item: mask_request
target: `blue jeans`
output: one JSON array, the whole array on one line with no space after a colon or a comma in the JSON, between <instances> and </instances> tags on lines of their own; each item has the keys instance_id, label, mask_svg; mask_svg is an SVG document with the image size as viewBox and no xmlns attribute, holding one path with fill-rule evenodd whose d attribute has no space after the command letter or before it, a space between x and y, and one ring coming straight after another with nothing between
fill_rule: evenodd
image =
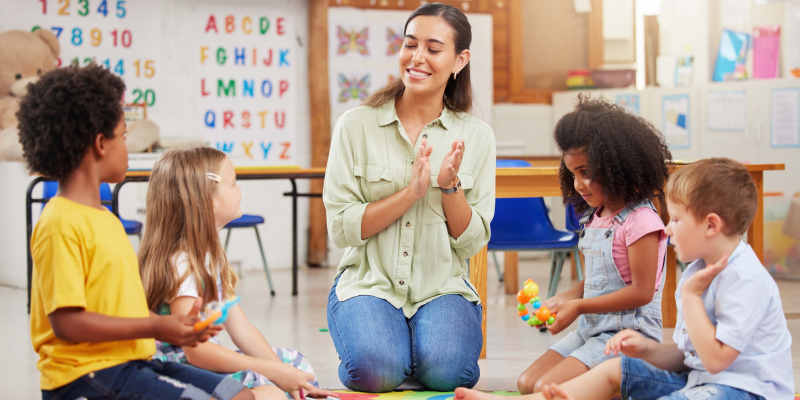
<instances>
[{"instance_id":1,"label":"blue jeans","mask_svg":"<svg viewBox=\"0 0 800 400\"><path fill-rule=\"evenodd\" d=\"M620 360L622 376L621 385L622 398L672 400L764 400L763 398L743 390L720 384L704 384L685 389L688 379L688 372L672 372L659 369L640 359L622 356Z\"/></svg>"},{"instance_id":2,"label":"blue jeans","mask_svg":"<svg viewBox=\"0 0 800 400\"><path fill-rule=\"evenodd\" d=\"M219 400L229 400L245 388L241 383L229 377L190 366L172 362L136 360L87 374L64 386L53 390L42 390L42 400L69 400L81 398L138 399L171 399L208 400L212 395Z\"/></svg>"},{"instance_id":3,"label":"blue jeans","mask_svg":"<svg viewBox=\"0 0 800 400\"><path fill-rule=\"evenodd\" d=\"M412 375L428 389L438 391L451 391L458 387L473 388L480 376L478 361L483 341L481 329L482 307L470 302L459 295L446 295L439 297L419 308L412 318L406 319L402 309L395 309L388 301L372 296L356 296L341 303L336 296L334 284L329 296L327 316L330 332L341 361L339 368L339 376L342 383L350 390L377 393L394 390Z\"/></svg>"}]
</instances>

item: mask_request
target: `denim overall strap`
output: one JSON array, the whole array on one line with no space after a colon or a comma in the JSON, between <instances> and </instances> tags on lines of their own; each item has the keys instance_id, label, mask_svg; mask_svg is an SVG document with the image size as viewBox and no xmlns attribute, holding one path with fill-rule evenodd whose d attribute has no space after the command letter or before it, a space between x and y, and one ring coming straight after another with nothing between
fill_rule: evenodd
<instances>
[{"instance_id":1,"label":"denim overall strap","mask_svg":"<svg viewBox=\"0 0 800 400\"><path fill-rule=\"evenodd\" d=\"M614 292L627 286L621 277L613 259L612 246L615 232L626 220L629 215L638 208L646 207L656 210L650 201L629 204L613 219L611 228L590 228L585 226L594 217L594 209L591 215L585 215L581 220L582 226L580 237L579 248L585 257L586 277L584 284L584 298L593 298ZM661 296L664 275L662 272L662 281L651 303L639 308L619 312L596 314L584 314L579 318L578 333L585 339L606 332L612 333L627 329L634 329L655 340L660 342L662 337L661 328Z\"/></svg>"}]
</instances>

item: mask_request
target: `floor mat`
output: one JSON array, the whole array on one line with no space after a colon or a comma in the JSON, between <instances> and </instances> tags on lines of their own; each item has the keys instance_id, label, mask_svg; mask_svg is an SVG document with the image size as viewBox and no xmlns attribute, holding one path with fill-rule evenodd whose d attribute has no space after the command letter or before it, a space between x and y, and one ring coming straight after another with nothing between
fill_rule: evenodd
<instances>
[{"instance_id":1,"label":"floor mat","mask_svg":"<svg viewBox=\"0 0 800 400\"><path fill-rule=\"evenodd\" d=\"M419 391L404 390L385 393L366 393L341 390L333 390L340 395L341 400L453 400L453 392ZM519 392L499 391L489 391L485 392L503 396L518 396Z\"/></svg>"}]
</instances>

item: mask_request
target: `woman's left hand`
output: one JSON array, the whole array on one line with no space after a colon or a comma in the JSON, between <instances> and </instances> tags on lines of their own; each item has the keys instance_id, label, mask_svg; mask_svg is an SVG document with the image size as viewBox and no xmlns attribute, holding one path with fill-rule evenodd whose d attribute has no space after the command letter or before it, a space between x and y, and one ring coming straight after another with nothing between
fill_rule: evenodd
<instances>
[{"instance_id":1,"label":"woman's left hand","mask_svg":"<svg viewBox=\"0 0 800 400\"><path fill-rule=\"evenodd\" d=\"M452 188L456 181L456 177L462 161L465 147L465 143L463 139L456 139L451 146L451 150L443 159L438 177L437 182L441 188L448 189Z\"/></svg>"}]
</instances>

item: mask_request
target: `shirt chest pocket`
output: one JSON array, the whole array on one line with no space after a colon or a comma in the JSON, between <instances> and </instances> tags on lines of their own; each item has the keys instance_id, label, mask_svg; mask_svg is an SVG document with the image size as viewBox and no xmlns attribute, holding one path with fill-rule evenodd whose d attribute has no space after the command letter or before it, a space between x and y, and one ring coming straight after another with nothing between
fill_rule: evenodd
<instances>
[{"instance_id":1,"label":"shirt chest pocket","mask_svg":"<svg viewBox=\"0 0 800 400\"><path fill-rule=\"evenodd\" d=\"M359 184L366 201L370 203L379 201L393 194L398 190L394 181L395 171L390 168L369 162L361 162L354 165L353 169L353 173L359 180Z\"/></svg>"},{"instance_id":2,"label":"shirt chest pocket","mask_svg":"<svg viewBox=\"0 0 800 400\"><path fill-rule=\"evenodd\" d=\"M438 178L438 174L431 176L431 185L426 196L426 199L428 206L426 218L427 225L444 222L447 220L446 219L442 202L442 198L443 194L437 180ZM463 190L466 197L469 193L469 190L473 189L474 185L474 179L471 173L465 172L459 172L458 176L461 183L461 190Z\"/></svg>"}]
</instances>

